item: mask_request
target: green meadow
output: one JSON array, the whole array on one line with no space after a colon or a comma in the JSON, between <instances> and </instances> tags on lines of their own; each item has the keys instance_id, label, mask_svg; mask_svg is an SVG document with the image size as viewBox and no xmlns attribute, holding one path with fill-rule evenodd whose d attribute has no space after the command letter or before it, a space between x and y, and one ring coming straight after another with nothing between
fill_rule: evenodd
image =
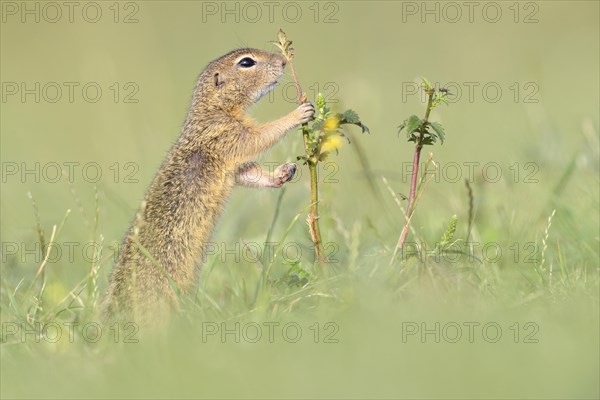
<instances>
[{"instance_id":1,"label":"green meadow","mask_svg":"<svg viewBox=\"0 0 600 400\"><path fill-rule=\"evenodd\" d=\"M504 398L592 399L600 397L599 301L600 177L599 111L600 9L597 1L469 2L335 1L331 2L206 2L196 1L0 2L1 159L0 396L6 398ZM184 299L174 319L152 330L132 323L101 325L100 306L121 241L158 167L180 131L197 77L210 61L238 47L252 47L272 51L280 27L294 43L294 68L310 102L321 92L333 111L355 110L371 132L344 126L348 141L319 164L320 223L327 260L316 265L306 219L310 203L308 168L299 161L297 176L281 190L236 188L217 226L202 267L196 296ZM444 125L445 141L422 149L423 182L405 246L393 257L404 224L415 147L398 128L410 115L424 116L426 102L420 86L422 77L449 91L449 104L434 108L429 118ZM270 121L288 113L298 105L289 67L279 85L250 110L257 121ZM259 160L265 169L305 154L301 131L293 131Z\"/></svg>"}]
</instances>

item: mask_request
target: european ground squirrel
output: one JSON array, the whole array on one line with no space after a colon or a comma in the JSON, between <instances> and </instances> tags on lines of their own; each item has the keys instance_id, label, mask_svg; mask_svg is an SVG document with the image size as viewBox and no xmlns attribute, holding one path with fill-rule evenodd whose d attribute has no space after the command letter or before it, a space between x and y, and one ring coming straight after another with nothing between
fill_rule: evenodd
<instances>
[{"instance_id":1,"label":"european ground squirrel","mask_svg":"<svg viewBox=\"0 0 600 400\"><path fill-rule=\"evenodd\" d=\"M287 115L269 123L259 124L245 114L247 109L275 87L282 75L286 62L282 56L255 49L244 48L233 51L211 62L198 78L190 108L179 138L169 152L150 186L134 221L120 249L119 258L113 271L104 305L105 317L131 318L138 321L149 320L178 302L170 278L179 290L189 293L196 286L200 262L215 225L235 184L253 187L280 187L295 176L296 165L292 163L283 164L271 174L264 171L252 160L275 144L288 132L313 118L315 108L309 103L303 104Z\"/></svg>"}]
</instances>

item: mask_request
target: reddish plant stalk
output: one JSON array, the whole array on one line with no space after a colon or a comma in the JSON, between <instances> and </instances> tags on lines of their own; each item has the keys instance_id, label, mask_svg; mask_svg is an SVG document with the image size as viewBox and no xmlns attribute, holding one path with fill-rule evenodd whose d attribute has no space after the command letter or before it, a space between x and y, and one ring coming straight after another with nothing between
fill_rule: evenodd
<instances>
[{"instance_id":1,"label":"reddish plant stalk","mask_svg":"<svg viewBox=\"0 0 600 400\"><path fill-rule=\"evenodd\" d=\"M428 102L425 116L418 130L419 134L416 142L413 160L412 176L408 204L406 210L406 222L396 247L396 251L402 250L406 240L410 226L410 222L414 211L414 204L417 188L418 174L420 155L423 145L424 134L426 131L428 120L432 107L434 90L431 89L426 92L428 95Z\"/></svg>"}]
</instances>

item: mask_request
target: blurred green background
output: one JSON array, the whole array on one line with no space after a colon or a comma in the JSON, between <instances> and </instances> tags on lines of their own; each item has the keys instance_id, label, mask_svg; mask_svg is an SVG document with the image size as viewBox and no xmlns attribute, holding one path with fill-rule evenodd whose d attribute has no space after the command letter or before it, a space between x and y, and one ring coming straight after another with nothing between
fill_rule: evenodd
<instances>
[{"instance_id":1,"label":"blurred green background","mask_svg":"<svg viewBox=\"0 0 600 400\"><path fill-rule=\"evenodd\" d=\"M121 355L108 347L2 344L2 397L277 397L598 398L599 143L599 2L591 1L475 2L471 9L463 3L366 1L254 3L238 2L162 1L76 3L72 12L60 3L3 1L0 33L2 98L0 119L2 174L1 208L3 321L11 321L9 293L17 293L20 279L30 282L40 263L35 213L47 239L69 210L58 243L79 243L73 259L62 258L47 268L46 304L58 303L88 272L90 267L80 250L90 240L102 241L104 246L120 242L156 170L180 131L197 77L207 63L236 47L252 47L276 51L271 43L281 27L294 42L296 72L310 100L321 90L335 109L353 108L370 128L370 136L348 129L353 141L328 158L321 185L324 240L338 243L342 285L311 289L307 305L259 313L245 303L246 284L257 280L251 265L213 257L203 272L203 288L228 310L213 318L297 321L307 330L313 321L337 321L340 343L202 343L198 331L177 332L129 347ZM407 195L413 147L396 129L409 114L423 115L425 103L415 89L422 76L456 94L450 106L433 110L432 119L444 123L447 142L423 149L425 159L431 150L443 173L438 182L429 183L412 223L420 238L434 244L454 213L459 217L457 235L465 236L469 201L464 183L472 165L476 215L472 238L482 243L500 243L504 256L478 273L475 285L459 271L423 282L431 270L417 266L410 280L386 268L404 221L382 178L386 178L392 191ZM235 189L213 239L232 247L242 240L261 243L272 220L278 191ZM400 341L403 321L463 321L498 322L505 331L499 345L479 340L459 344ZM280 238L290 222L309 202L307 171L302 169L299 179L287 187L273 237ZM252 115L264 122L286 114L295 107L289 70L277 89L252 109ZM558 288L534 280L548 218L555 211L545 263L554 266ZM300 134L292 132L260 161L288 162L303 152ZM509 325L535 320L540 330L537 344L513 343ZM302 243L303 261L311 259L309 241L302 215L287 240ZM54 180L56 165L73 165L74 177ZM111 262L100 268L100 289L106 288ZM536 243L535 265L526 261L527 243ZM103 176L94 183L97 165ZM92 102L97 86L103 93ZM278 264L276 269L283 274L287 265ZM387 271L373 279L372 271Z\"/></svg>"}]
</instances>

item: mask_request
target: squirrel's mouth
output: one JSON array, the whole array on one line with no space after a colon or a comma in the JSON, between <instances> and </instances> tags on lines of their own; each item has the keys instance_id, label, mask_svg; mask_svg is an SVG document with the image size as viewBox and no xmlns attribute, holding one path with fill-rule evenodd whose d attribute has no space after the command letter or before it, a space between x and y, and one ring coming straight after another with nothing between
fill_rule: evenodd
<instances>
[{"instance_id":1,"label":"squirrel's mouth","mask_svg":"<svg viewBox=\"0 0 600 400\"><path fill-rule=\"evenodd\" d=\"M262 88L257 94L256 100L258 100L273 90L278 84L281 76L277 77L276 77L274 81L268 85Z\"/></svg>"}]
</instances>

